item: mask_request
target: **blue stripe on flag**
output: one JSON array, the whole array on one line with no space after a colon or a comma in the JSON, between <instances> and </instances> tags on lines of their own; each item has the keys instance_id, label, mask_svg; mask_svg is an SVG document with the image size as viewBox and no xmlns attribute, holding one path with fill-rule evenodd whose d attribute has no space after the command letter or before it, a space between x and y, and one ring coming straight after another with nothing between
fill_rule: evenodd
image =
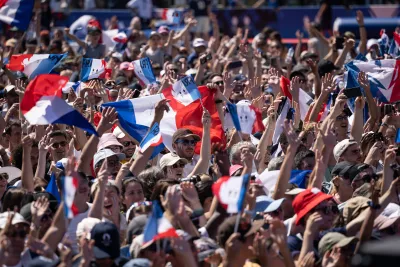
<instances>
[{"instance_id":1,"label":"blue stripe on flag","mask_svg":"<svg viewBox=\"0 0 400 267\"><path fill-rule=\"evenodd\" d=\"M82 60L81 77L81 81L87 81L89 78L91 71L92 62L92 58L83 58Z\"/></svg>"},{"instance_id":2,"label":"blue stripe on flag","mask_svg":"<svg viewBox=\"0 0 400 267\"><path fill-rule=\"evenodd\" d=\"M183 84L193 100L194 101L200 98L202 98L201 97L200 93L192 76L187 76L181 79L182 84Z\"/></svg>"},{"instance_id":3,"label":"blue stripe on flag","mask_svg":"<svg viewBox=\"0 0 400 267\"><path fill-rule=\"evenodd\" d=\"M237 131L240 132L241 130L241 128L239 118L237 111L237 107L236 104L228 103L227 104L228 109L230 116L231 114L232 120Z\"/></svg>"},{"instance_id":4,"label":"blue stripe on flag","mask_svg":"<svg viewBox=\"0 0 400 267\"><path fill-rule=\"evenodd\" d=\"M11 23L12 26L16 26L19 30L27 30L28 28L32 17L35 0L21 0L20 2L19 0L19 5L14 18L12 22ZM16 4L17 1L13 1L12 5ZM7 5L7 2L4 4Z\"/></svg>"},{"instance_id":5,"label":"blue stripe on flag","mask_svg":"<svg viewBox=\"0 0 400 267\"><path fill-rule=\"evenodd\" d=\"M67 113L61 117L51 123L54 124L61 124L72 125L82 129L86 131L91 134L98 136L98 134L95 129L78 111L74 109L70 112Z\"/></svg>"},{"instance_id":6,"label":"blue stripe on flag","mask_svg":"<svg viewBox=\"0 0 400 267\"><path fill-rule=\"evenodd\" d=\"M399 143L400 143L400 128L398 128L397 131L396 137L396 141L394 142Z\"/></svg>"},{"instance_id":7,"label":"blue stripe on flag","mask_svg":"<svg viewBox=\"0 0 400 267\"><path fill-rule=\"evenodd\" d=\"M158 220L163 217L163 213L159 203L157 200L154 200L152 204L152 212L146 224L143 234L143 243L146 243L150 241L157 235L158 231Z\"/></svg>"},{"instance_id":8,"label":"blue stripe on flag","mask_svg":"<svg viewBox=\"0 0 400 267\"><path fill-rule=\"evenodd\" d=\"M54 173L52 173L51 176L50 180L46 188L46 191L51 194L52 194L57 200L59 204L61 200L61 197L59 193L58 188L56 184L56 177Z\"/></svg>"},{"instance_id":9,"label":"blue stripe on flag","mask_svg":"<svg viewBox=\"0 0 400 267\"><path fill-rule=\"evenodd\" d=\"M33 79L34 78L38 75L43 74L50 74L53 70L55 68L59 65L62 60L66 58L67 55L65 54L50 54L48 58L41 60L39 64L36 68L31 74L29 78L29 79Z\"/></svg>"},{"instance_id":10,"label":"blue stripe on flag","mask_svg":"<svg viewBox=\"0 0 400 267\"><path fill-rule=\"evenodd\" d=\"M238 205L238 212L240 213L244 207L243 208L247 190L247 187L249 182L250 176L249 174L245 174L243 177L242 185L241 187L240 194L237 205Z\"/></svg>"},{"instance_id":11,"label":"blue stripe on flag","mask_svg":"<svg viewBox=\"0 0 400 267\"><path fill-rule=\"evenodd\" d=\"M147 57L145 58L140 59L140 64L143 74L150 84L156 82L156 80L155 76L153 72L152 65L150 59Z\"/></svg>"}]
</instances>

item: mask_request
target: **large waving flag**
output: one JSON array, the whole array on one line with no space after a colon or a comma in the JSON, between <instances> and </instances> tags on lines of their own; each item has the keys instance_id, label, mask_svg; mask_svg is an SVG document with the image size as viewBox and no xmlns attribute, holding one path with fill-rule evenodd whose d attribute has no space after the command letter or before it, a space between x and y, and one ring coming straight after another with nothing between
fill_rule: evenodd
<instances>
[{"instance_id":1,"label":"large waving flag","mask_svg":"<svg viewBox=\"0 0 400 267\"><path fill-rule=\"evenodd\" d=\"M260 112L247 100L240 100L237 104L227 103L227 110L225 114L225 121L224 125L225 129L230 129L234 127L236 128L236 130L246 134L249 134L263 131L265 128L262 122L262 117Z\"/></svg>"},{"instance_id":2,"label":"large waving flag","mask_svg":"<svg viewBox=\"0 0 400 267\"><path fill-rule=\"evenodd\" d=\"M65 176L63 180L63 191L64 209L66 218L71 219L80 213L77 207L74 203L75 195L77 189L79 185L78 183L78 179L74 177L69 176Z\"/></svg>"},{"instance_id":3,"label":"large waving flag","mask_svg":"<svg viewBox=\"0 0 400 267\"><path fill-rule=\"evenodd\" d=\"M152 212L148 220L144 229L143 235L143 244L144 244L165 238L175 238L179 237L176 231L172 225L168 220L168 219L163 216L163 212L158 201L154 199L152 206Z\"/></svg>"},{"instance_id":4,"label":"large waving flag","mask_svg":"<svg viewBox=\"0 0 400 267\"><path fill-rule=\"evenodd\" d=\"M146 151L149 147L156 147L162 144L163 142L159 126L158 122L154 123L152 127L147 134L143 139L139 146L140 147L140 151L142 152Z\"/></svg>"},{"instance_id":5,"label":"large waving flag","mask_svg":"<svg viewBox=\"0 0 400 267\"><path fill-rule=\"evenodd\" d=\"M103 59L82 58L81 79L81 81L87 81L93 79L102 79L106 78L107 75L111 75L111 69L107 69L106 66L106 61Z\"/></svg>"},{"instance_id":6,"label":"large waving flag","mask_svg":"<svg viewBox=\"0 0 400 267\"><path fill-rule=\"evenodd\" d=\"M161 94L127 100L115 102L110 102L102 105L105 107L111 107L115 108L118 114L118 118L121 126L127 133L139 142L142 142L148 132L152 122L154 118L155 107L158 102L165 97ZM164 149L164 145L162 143L155 147L152 158L162 151ZM163 121L167 121L166 115L161 122L160 129L166 128L170 127L168 125L164 125ZM175 124L174 118L176 117L172 113L172 124ZM176 125L171 131L176 131Z\"/></svg>"},{"instance_id":7,"label":"large waving flag","mask_svg":"<svg viewBox=\"0 0 400 267\"><path fill-rule=\"evenodd\" d=\"M26 30L29 26L32 16L33 12L32 11L34 6L35 0L2 0L0 3L0 21L1 21L12 26L16 26L20 30Z\"/></svg>"},{"instance_id":8,"label":"large waving flag","mask_svg":"<svg viewBox=\"0 0 400 267\"><path fill-rule=\"evenodd\" d=\"M378 60L365 62L356 60L352 61L345 65L345 66L348 71L348 75L357 76L360 71L363 71L367 73L371 88L371 92L373 96L383 102L394 102L400 100L400 60L390 59L384 60ZM354 83L358 85L357 79L354 77Z\"/></svg>"},{"instance_id":9,"label":"large waving flag","mask_svg":"<svg viewBox=\"0 0 400 267\"><path fill-rule=\"evenodd\" d=\"M301 120L305 119L310 106L313 101L313 98L303 90L304 89L299 88L299 100L300 116ZM290 80L283 76L281 76L281 79L280 84L284 95L290 99L291 100L292 100L292 96L289 89L290 85Z\"/></svg>"},{"instance_id":10,"label":"large waving flag","mask_svg":"<svg viewBox=\"0 0 400 267\"><path fill-rule=\"evenodd\" d=\"M249 182L250 177L247 173L246 175L238 177L229 177L227 176L219 178L212 186L212 190L214 194L222 205L227 211L229 213L236 213L241 212L243 208L243 204L245 199L247 187Z\"/></svg>"},{"instance_id":11,"label":"large waving flag","mask_svg":"<svg viewBox=\"0 0 400 267\"><path fill-rule=\"evenodd\" d=\"M21 110L26 119L30 124L35 125L60 124L72 125L81 128L91 134L97 135L97 133L93 127L80 113L65 102L62 98L62 88L68 83L68 79L69 78L53 74L46 74L38 75L34 80L30 82L26 89L24 96L21 102Z\"/></svg>"},{"instance_id":12,"label":"large waving flag","mask_svg":"<svg viewBox=\"0 0 400 267\"><path fill-rule=\"evenodd\" d=\"M20 71L24 73L29 79L33 79L40 74L48 74L68 55L64 54L22 54L18 55L12 55L10 62L6 67L12 71Z\"/></svg>"},{"instance_id":13,"label":"large waving flag","mask_svg":"<svg viewBox=\"0 0 400 267\"><path fill-rule=\"evenodd\" d=\"M153 72L152 65L150 60L147 56L146 58L142 58L138 60L136 60L132 62L134 69L134 71L136 75L141 82L146 85L156 82L156 78Z\"/></svg>"}]
</instances>

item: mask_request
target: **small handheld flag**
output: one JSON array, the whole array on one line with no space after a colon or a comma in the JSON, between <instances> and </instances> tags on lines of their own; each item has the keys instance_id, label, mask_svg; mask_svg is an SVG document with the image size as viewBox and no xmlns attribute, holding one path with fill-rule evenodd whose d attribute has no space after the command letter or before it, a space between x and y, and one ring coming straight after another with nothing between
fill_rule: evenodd
<instances>
[{"instance_id":1,"label":"small handheld flag","mask_svg":"<svg viewBox=\"0 0 400 267\"><path fill-rule=\"evenodd\" d=\"M106 61L103 59L82 58L81 79L81 81L87 81L93 79L102 79L106 78L107 74L111 74L111 69L107 69L106 66Z\"/></svg>"},{"instance_id":2,"label":"small handheld flag","mask_svg":"<svg viewBox=\"0 0 400 267\"><path fill-rule=\"evenodd\" d=\"M155 76L153 72L152 65L150 59L147 57L137 60L133 61L132 63L134 67L134 71L137 77L146 85L156 82L156 80Z\"/></svg>"},{"instance_id":3,"label":"small handheld flag","mask_svg":"<svg viewBox=\"0 0 400 267\"><path fill-rule=\"evenodd\" d=\"M227 211L229 213L237 213L242 211L246 193L247 187L250 177L247 173L246 175L239 177L221 177L217 182L213 184L212 189L214 194Z\"/></svg>"},{"instance_id":4,"label":"small handheld flag","mask_svg":"<svg viewBox=\"0 0 400 267\"><path fill-rule=\"evenodd\" d=\"M0 2L0 21L1 21L12 26L16 26L20 30L24 30L28 29L32 16L33 12L32 11L36 0L4 0Z\"/></svg>"},{"instance_id":5,"label":"small handheld flag","mask_svg":"<svg viewBox=\"0 0 400 267\"><path fill-rule=\"evenodd\" d=\"M65 214L67 218L71 219L76 216L79 212L77 206L74 204L75 194L77 190L78 186L78 179L74 177L69 176L65 176L63 180L63 194L64 206Z\"/></svg>"},{"instance_id":6,"label":"small handheld flag","mask_svg":"<svg viewBox=\"0 0 400 267\"><path fill-rule=\"evenodd\" d=\"M174 98L181 103L186 106L190 104L198 99L202 98L201 97L200 93L192 76L189 75L176 82L172 87L172 91L171 92Z\"/></svg>"},{"instance_id":7,"label":"small handheld flag","mask_svg":"<svg viewBox=\"0 0 400 267\"><path fill-rule=\"evenodd\" d=\"M159 126L159 125L157 122L153 124L153 125L147 134L143 139L139 146L142 153L147 150L150 146L156 147L162 143L162 138Z\"/></svg>"}]
</instances>

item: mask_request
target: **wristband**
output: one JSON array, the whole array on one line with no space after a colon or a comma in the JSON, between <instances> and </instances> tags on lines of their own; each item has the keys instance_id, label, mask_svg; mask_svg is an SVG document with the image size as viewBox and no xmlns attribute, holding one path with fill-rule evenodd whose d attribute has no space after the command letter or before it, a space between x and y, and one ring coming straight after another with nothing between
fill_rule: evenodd
<instances>
[{"instance_id":1,"label":"wristband","mask_svg":"<svg viewBox=\"0 0 400 267\"><path fill-rule=\"evenodd\" d=\"M379 204L375 204L371 201L366 202L368 203L368 204L371 209L377 210L381 208L381 205Z\"/></svg>"},{"instance_id":2,"label":"wristband","mask_svg":"<svg viewBox=\"0 0 400 267\"><path fill-rule=\"evenodd\" d=\"M215 99L215 104L219 104L223 103L223 100L219 99L217 99L216 101Z\"/></svg>"},{"instance_id":3,"label":"wristband","mask_svg":"<svg viewBox=\"0 0 400 267\"><path fill-rule=\"evenodd\" d=\"M390 126L386 123L381 123L380 127L381 126L388 127Z\"/></svg>"},{"instance_id":4,"label":"wristband","mask_svg":"<svg viewBox=\"0 0 400 267\"><path fill-rule=\"evenodd\" d=\"M365 25L359 25L359 28L365 28Z\"/></svg>"}]
</instances>

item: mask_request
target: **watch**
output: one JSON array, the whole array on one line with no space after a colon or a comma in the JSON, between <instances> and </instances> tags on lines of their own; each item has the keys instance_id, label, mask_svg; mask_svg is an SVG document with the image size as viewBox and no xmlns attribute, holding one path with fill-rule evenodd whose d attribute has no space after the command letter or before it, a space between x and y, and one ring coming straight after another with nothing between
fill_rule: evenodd
<instances>
[{"instance_id":1,"label":"watch","mask_svg":"<svg viewBox=\"0 0 400 267\"><path fill-rule=\"evenodd\" d=\"M381 205L379 204L375 204L371 201L366 202L368 203L368 204L372 209L377 210L381 208Z\"/></svg>"}]
</instances>

